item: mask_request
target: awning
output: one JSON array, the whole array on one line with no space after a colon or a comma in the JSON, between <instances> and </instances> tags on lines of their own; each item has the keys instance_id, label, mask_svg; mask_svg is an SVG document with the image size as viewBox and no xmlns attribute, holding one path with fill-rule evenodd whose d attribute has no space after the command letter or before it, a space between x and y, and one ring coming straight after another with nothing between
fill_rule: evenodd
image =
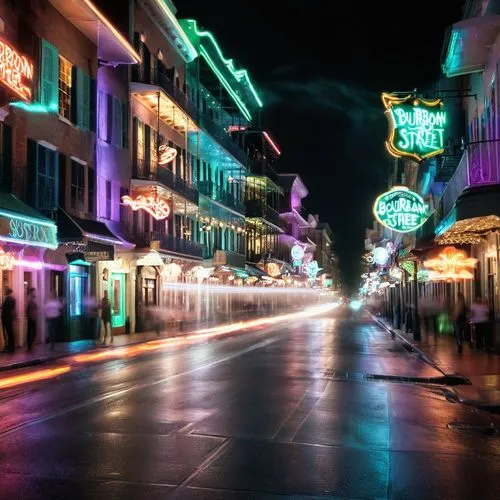
<instances>
[{"instance_id":1,"label":"awning","mask_svg":"<svg viewBox=\"0 0 500 500\"><path fill-rule=\"evenodd\" d=\"M500 230L500 185L495 184L467 189L459 196L452 211L447 215L436 229L436 242L441 245L462 244L473 244L480 243L483 237L490 232Z\"/></svg>"},{"instance_id":2,"label":"awning","mask_svg":"<svg viewBox=\"0 0 500 500\"><path fill-rule=\"evenodd\" d=\"M0 240L5 242L44 248L54 249L58 247L57 234L57 227L53 221L43 216L37 211L24 203L10 193L0 191Z\"/></svg>"},{"instance_id":3,"label":"awning","mask_svg":"<svg viewBox=\"0 0 500 500\"><path fill-rule=\"evenodd\" d=\"M140 56L122 34L113 25L96 7L90 0L49 0L52 5L80 31L97 46L99 59L108 63L119 64L135 64L140 62Z\"/></svg>"},{"instance_id":4,"label":"awning","mask_svg":"<svg viewBox=\"0 0 500 500\"><path fill-rule=\"evenodd\" d=\"M60 241L70 243L78 243L93 242L103 244L127 247L134 246L129 243L116 236L103 222L78 218L68 214L64 209L58 209L57 222L59 230L59 237Z\"/></svg>"}]
</instances>

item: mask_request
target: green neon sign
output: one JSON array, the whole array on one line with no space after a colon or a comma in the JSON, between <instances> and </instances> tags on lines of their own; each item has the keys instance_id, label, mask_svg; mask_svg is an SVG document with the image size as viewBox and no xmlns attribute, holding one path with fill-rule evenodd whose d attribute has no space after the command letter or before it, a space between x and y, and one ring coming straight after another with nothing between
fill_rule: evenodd
<instances>
[{"instance_id":1,"label":"green neon sign","mask_svg":"<svg viewBox=\"0 0 500 500\"><path fill-rule=\"evenodd\" d=\"M52 249L58 248L57 233L57 227L52 221L45 219L39 219L32 217L16 214L6 211L0 211L0 241Z\"/></svg>"},{"instance_id":2,"label":"green neon sign","mask_svg":"<svg viewBox=\"0 0 500 500\"><path fill-rule=\"evenodd\" d=\"M430 100L408 96L402 98L383 93L382 97L389 123L389 136L386 142L386 147L391 155L398 157L404 157L411 158L418 162L444 152L445 129L447 122L447 113L443 109L443 103L441 99Z\"/></svg>"},{"instance_id":3,"label":"green neon sign","mask_svg":"<svg viewBox=\"0 0 500 500\"><path fill-rule=\"evenodd\" d=\"M414 231L423 225L429 216L428 212L428 208L421 196L405 187L399 186L392 189L380 195L374 203L373 212L377 220L386 227L397 232L406 233Z\"/></svg>"}]
</instances>

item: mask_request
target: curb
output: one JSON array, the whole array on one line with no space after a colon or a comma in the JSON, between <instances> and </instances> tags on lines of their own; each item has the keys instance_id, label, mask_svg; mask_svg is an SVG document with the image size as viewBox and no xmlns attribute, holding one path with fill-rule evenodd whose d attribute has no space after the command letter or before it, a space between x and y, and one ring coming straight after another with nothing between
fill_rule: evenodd
<instances>
[{"instance_id":1,"label":"curb","mask_svg":"<svg viewBox=\"0 0 500 500\"><path fill-rule=\"evenodd\" d=\"M372 315L373 320L379 325L393 336L398 338L408 349L417 354L428 364L438 371L443 374L444 378L449 381L448 385L471 385L470 380L466 377L459 374L448 374L442 370L436 362L430 358L421 350L409 341L403 336L376 317Z\"/></svg>"},{"instance_id":2,"label":"curb","mask_svg":"<svg viewBox=\"0 0 500 500\"><path fill-rule=\"evenodd\" d=\"M461 397L455 389L444 389L443 391L445 396L448 401L455 403L459 403L492 413L496 414L500 414L500 404L490 403L485 403L484 401L465 398Z\"/></svg>"}]
</instances>

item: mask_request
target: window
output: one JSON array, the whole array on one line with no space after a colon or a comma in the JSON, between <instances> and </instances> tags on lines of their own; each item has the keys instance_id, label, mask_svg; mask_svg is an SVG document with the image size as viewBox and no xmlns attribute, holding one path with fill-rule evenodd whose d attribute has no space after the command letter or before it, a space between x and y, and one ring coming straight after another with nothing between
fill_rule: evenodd
<instances>
[{"instance_id":1,"label":"window","mask_svg":"<svg viewBox=\"0 0 500 500\"><path fill-rule=\"evenodd\" d=\"M107 180L106 181L106 217L107 219L111 219L112 199L112 185L111 181Z\"/></svg>"},{"instance_id":2,"label":"window","mask_svg":"<svg viewBox=\"0 0 500 500\"><path fill-rule=\"evenodd\" d=\"M57 208L58 204L59 155L56 150L47 147L34 141L28 140L28 158L30 174L34 177L33 181L29 183L29 195L30 201L34 207L40 210L53 210Z\"/></svg>"},{"instance_id":3,"label":"window","mask_svg":"<svg viewBox=\"0 0 500 500\"><path fill-rule=\"evenodd\" d=\"M71 119L71 98L72 76L72 64L66 59L59 55L59 114L63 117L69 120Z\"/></svg>"},{"instance_id":4,"label":"window","mask_svg":"<svg viewBox=\"0 0 500 500\"><path fill-rule=\"evenodd\" d=\"M95 191L94 187L95 183L95 173L93 168L88 168L87 172L88 182L88 210L89 214L93 214L94 212L94 207L95 199L94 201Z\"/></svg>"},{"instance_id":5,"label":"window","mask_svg":"<svg viewBox=\"0 0 500 500\"><path fill-rule=\"evenodd\" d=\"M144 173L145 143L145 138L144 125L141 121L137 120L137 164L138 172Z\"/></svg>"},{"instance_id":6,"label":"window","mask_svg":"<svg viewBox=\"0 0 500 500\"><path fill-rule=\"evenodd\" d=\"M84 193L85 171L85 166L82 164L72 159L71 166L71 207L76 210L80 211L84 211Z\"/></svg>"}]
</instances>

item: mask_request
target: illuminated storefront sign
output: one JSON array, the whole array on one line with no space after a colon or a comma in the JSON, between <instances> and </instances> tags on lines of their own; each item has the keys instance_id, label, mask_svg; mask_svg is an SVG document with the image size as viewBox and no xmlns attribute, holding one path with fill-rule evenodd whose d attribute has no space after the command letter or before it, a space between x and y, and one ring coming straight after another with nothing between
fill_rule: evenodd
<instances>
[{"instance_id":1,"label":"illuminated storefront sign","mask_svg":"<svg viewBox=\"0 0 500 500\"><path fill-rule=\"evenodd\" d=\"M58 245L57 240L57 227L51 222L17 215L7 212L0 212L0 240L9 242L53 249L56 249Z\"/></svg>"},{"instance_id":2,"label":"illuminated storefront sign","mask_svg":"<svg viewBox=\"0 0 500 500\"><path fill-rule=\"evenodd\" d=\"M152 215L157 220L167 219L170 213L170 208L167 202L164 200L155 196L138 195L134 198L126 195L121 198L123 204L131 207L133 211L143 210Z\"/></svg>"},{"instance_id":3,"label":"illuminated storefront sign","mask_svg":"<svg viewBox=\"0 0 500 500\"><path fill-rule=\"evenodd\" d=\"M307 274L310 279L316 279L318 273L320 269L316 260L311 260L307 265L306 270Z\"/></svg>"},{"instance_id":4,"label":"illuminated storefront sign","mask_svg":"<svg viewBox=\"0 0 500 500\"><path fill-rule=\"evenodd\" d=\"M454 247L450 246L444 248L437 258L431 259L424 262L424 267L429 270L428 278L431 280L452 280L473 279L474 275L473 270L477 264L478 260L474 258L468 257L465 251L459 250Z\"/></svg>"},{"instance_id":5,"label":"illuminated storefront sign","mask_svg":"<svg viewBox=\"0 0 500 500\"><path fill-rule=\"evenodd\" d=\"M177 150L174 148L165 145L161 145L159 148L158 155L158 164L161 165L165 165L171 162L176 158L177 154Z\"/></svg>"},{"instance_id":6,"label":"illuminated storefront sign","mask_svg":"<svg viewBox=\"0 0 500 500\"><path fill-rule=\"evenodd\" d=\"M441 99L430 100L409 96L400 98L391 94L383 93L382 97L389 123L389 135L386 146L390 154L396 157L406 157L411 158L419 162L427 158L443 153L445 138L444 134L447 121L447 113L442 109L443 103Z\"/></svg>"},{"instance_id":7,"label":"illuminated storefront sign","mask_svg":"<svg viewBox=\"0 0 500 500\"><path fill-rule=\"evenodd\" d=\"M397 232L405 233L413 231L417 229L424 224L428 217L428 208L421 196L409 190L405 187L399 186L392 189L380 195L374 203L373 212L377 220L384 226Z\"/></svg>"},{"instance_id":8,"label":"illuminated storefront sign","mask_svg":"<svg viewBox=\"0 0 500 500\"><path fill-rule=\"evenodd\" d=\"M25 56L19 53L4 40L0 40L0 81L12 91L21 99L28 102L32 100L32 89L34 70L33 63Z\"/></svg>"},{"instance_id":9,"label":"illuminated storefront sign","mask_svg":"<svg viewBox=\"0 0 500 500\"><path fill-rule=\"evenodd\" d=\"M281 275L281 266L276 263L270 262L265 265L265 270L270 276L275 278Z\"/></svg>"}]
</instances>

